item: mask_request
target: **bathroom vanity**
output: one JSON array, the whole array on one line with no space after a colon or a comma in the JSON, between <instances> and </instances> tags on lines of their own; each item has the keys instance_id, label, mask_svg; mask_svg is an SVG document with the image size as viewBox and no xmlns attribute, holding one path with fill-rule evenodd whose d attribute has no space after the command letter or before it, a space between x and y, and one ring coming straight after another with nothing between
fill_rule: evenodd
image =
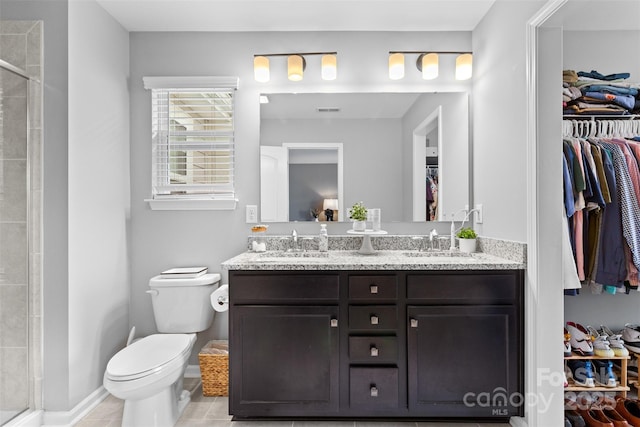
<instances>
[{"instance_id":1,"label":"bathroom vanity","mask_svg":"<svg viewBox=\"0 0 640 427\"><path fill-rule=\"evenodd\" d=\"M471 418L504 419L523 415L523 329L524 264L484 254L467 257L430 257L399 251L384 251L365 257L352 251L331 251L326 256L293 256L246 253L225 262L222 266L229 270L230 308L230 413L237 418L271 417L322 418Z\"/></svg>"}]
</instances>

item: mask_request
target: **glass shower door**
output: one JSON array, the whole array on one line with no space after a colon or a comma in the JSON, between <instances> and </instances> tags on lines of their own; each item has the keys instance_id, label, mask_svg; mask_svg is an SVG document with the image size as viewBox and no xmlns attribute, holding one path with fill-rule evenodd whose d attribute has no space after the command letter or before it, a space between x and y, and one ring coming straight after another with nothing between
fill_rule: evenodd
<instances>
[{"instance_id":1,"label":"glass shower door","mask_svg":"<svg viewBox=\"0 0 640 427\"><path fill-rule=\"evenodd\" d=\"M29 284L29 163L28 141L29 137L29 80L4 68L0 68L0 425L29 408L30 391L29 308L30 289Z\"/></svg>"}]
</instances>

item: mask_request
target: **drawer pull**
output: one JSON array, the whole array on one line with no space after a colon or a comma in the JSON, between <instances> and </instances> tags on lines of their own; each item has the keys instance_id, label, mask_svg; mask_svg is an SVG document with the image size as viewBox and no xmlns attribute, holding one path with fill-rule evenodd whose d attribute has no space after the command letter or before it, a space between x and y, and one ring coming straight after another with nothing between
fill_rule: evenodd
<instances>
[{"instance_id":1,"label":"drawer pull","mask_svg":"<svg viewBox=\"0 0 640 427\"><path fill-rule=\"evenodd\" d=\"M379 353L379 351L377 347L373 346L370 349L370 353L371 357L378 357Z\"/></svg>"},{"instance_id":2,"label":"drawer pull","mask_svg":"<svg viewBox=\"0 0 640 427\"><path fill-rule=\"evenodd\" d=\"M371 397L378 397L378 390L375 384L373 384L370 388L370 393Z\"/></svg>"},{"instance_id":3,"label":"drawer pull","mask_svg":"<svg viewBox=\"0 0 640 427\"><path fill-rule=\"evenodd\" d=\"M378 316L374 315L371 315L370 320L371 325L378 325L379 321L379 320Z\"/></svg>"},{"instance_id":4,"label":"drawer pull","mask_svg":"<svg viewBox=\"0 0 640 427\"><path fill-rule=\"evenodd\" d=\"M373 294L378 294L378 286L374 284L371 284L370 287L370 293Z\"/></svg>"},{"instance_id":5,"label":"drawer pull","mask_svg":"<svg viewBox=\"0 0 640 427\"><path fill-rule=\"evenodd\" d=\"M416 319L410 319L410 326L413 328L417 328L418 326L418 320Z\"/></svg>"},{"instance_id":6,"label":"drawer pull","mask_svg":"<svg viewBox=\"0 0 640 427\"><path fill-rule=\"evenodd\" d=\"M333 317L330 321L330 326L333 328L337 328L338 326L338 320L334 318Z\"/></svg>"}]
</instances>

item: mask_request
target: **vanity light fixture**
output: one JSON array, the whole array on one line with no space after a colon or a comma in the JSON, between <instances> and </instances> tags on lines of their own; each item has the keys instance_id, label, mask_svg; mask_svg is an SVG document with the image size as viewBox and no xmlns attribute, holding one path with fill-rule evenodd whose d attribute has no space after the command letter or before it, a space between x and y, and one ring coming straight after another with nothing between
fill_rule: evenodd
<instances>
[{"instance_id":1,"label":"vanity light fixture","mask_svg":"<svg viewBox=\"0 0 640 427\"><path fill-rule=\"evenodd\" d=\"M422 72L423 79L428 80L437 78L439 74L439 56L444 55L457 55L455 76L457 80L465 80L470 78L472 74L472 52L435 51L389 51L389 79L396 80L404 78L404 55L409 54L417 54L416 66L418 70Z\"/></svg>"},{"instance_id":2,"label":"vanity light fixture","mask_svg":"<svg viewBox=\"0 0 640 427\"><path fill-rule=\"evenodd\" d=\"M392 53L390 51L389 60L389 78L393 80L398 80L404 78L405 71L404 68L404 54L400 52Z\"/></svg>"},{"instance_id":3,"label":"vanity light fixture","mask_svg":"<svg viewBox=\"0 0 640 427\"><path fill-rule=\"evenodd\" d=\"M267 54L254 55L254 77L257 82L268 82L270 78L269 65L269 57L278 57L287 56L287 75L289 80L294 81L301 81L304 76L304 71L306 67L306 61L305 56L322 55L321 68L321 76L323 80L335 80L337 76L337 52L307 52L303 53L289 53Z\"/></svg>"},{"instance_id":4,"label":"vanity light fixture","mask_svg":"<svg viewBox=\"0 0 640 427\"><path fill-rule=\"evenodd\" d=\"M269 59L265 56L254 56L254 77L256 81L261 82L269 82L270 78Z\"/></svg>"},{"instance_id":5,"label":"vanity light fixture","mask_svg":"<svg viewBox=\"0 0 640 427\"><path fill-rule=\"evenodd\" d=\"M455 74L457 80L466 80L472 77L472 55L469 53L465 53L459 55L456 59L456 70Z\"/></svg>"}]
</instances>

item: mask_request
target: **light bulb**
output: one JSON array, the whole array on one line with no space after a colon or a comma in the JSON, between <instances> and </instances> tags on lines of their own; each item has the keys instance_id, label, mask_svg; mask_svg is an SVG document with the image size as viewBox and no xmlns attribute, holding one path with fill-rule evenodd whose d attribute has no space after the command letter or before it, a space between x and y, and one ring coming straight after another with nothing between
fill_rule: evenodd
<instances>
[{"instance_id":1,"label":"light bulb","mask_svg":"<svg viewBox=\"0 0 640 427\"><path fill-rule=\"evenodd\" d=\"M322 55L321 68L322 80L335 80L337 76L337 60L336 55L332 54Z\"/></svg>"},{"instance_id":2,"label":"light bulb","mask_svg":"<svg viewBox=\"0 0 640 427\"><path fill-rule=\"evenodd\" d=\"M439 73L439 61L438 54L434 53L430 53L422 56L422 79L429 80L437 78Z\"/></svg>"},{"instance_id":3,"label":"light bulb","mask_svg":"<svg viewBox=\"0 0 640 427\"><path fill-rule=\"evenodd\" d=\"M270 80L269 59L264 56L254 56L254 77L256 81L261 82L267 82Z\"/></svg>"},{"instance_id":4,"label":"light bulb","mask_svg":"<svg viewBox=\"0 0 640 427\"><path fill-rule=\"evenodd\" d=\"M389 78L393 80L398 80L404 78L404 55L401 53L394 53L389 55Z\"/></svg>"},{"instance_id":5,"label":"light bulb","mask_svg":"<svg viewBox=\"0 0 640 427\"><path fill-rule=\"evenodd\" d=\"M466 80L472 77L472 54L460 54L456 59L456 70L455 72L456 80Z\"/></svg>"},{"instance_id":6,"label":"light bulb","mask_svg":"<svg viewBox=\"0 0 640 427\"><path fill-rule=\"evenodd\" d=\"M292 81L301 81L303 78L303 57L299 55L289 55L288 58L288 79Z\"/></svg>"}]
</instances>

